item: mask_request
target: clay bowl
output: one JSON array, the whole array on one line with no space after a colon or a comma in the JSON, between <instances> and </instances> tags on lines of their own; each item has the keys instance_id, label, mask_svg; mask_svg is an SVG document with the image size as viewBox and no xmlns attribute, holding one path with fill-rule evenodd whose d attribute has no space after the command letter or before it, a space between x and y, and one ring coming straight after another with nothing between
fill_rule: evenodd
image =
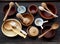
<instances>
[{"instance_id":1,"label":"clay bowl","mask_svg":"<svg viewBox=\"0 0 60 44\"><path fill-rule=\"evenodd\" d=\"M34 37L38 36L39 32L38 28L34 26L29 26L27 29L27 33L29 37ZM33 28L35 29L32 29Z\"/></svg>"},{"instance_id":2,"label":"clay bowl","mask_svg":"<svg viewBox=\"0 0 60 44\"><path fill-rule=\"evenodd\" d=\"M12 21L16 22L22 29L22 25L21 24L18 20L14 19L7 19L2 25L1 29L3 34L8 37L13 37L17 36L17 34L11 30L9 30L5 29L4 25L9 22Z\"/></svg>"},{"instance_id":3,"label":"clay bowl","mask_svg":"<svg viewBox=\"0 0 60 44\"><path fill-rule=\"evenodd\" d=\"M45 19L53 19L55 17L50 14L44 11L40 11L39 9L39 13L41 16L42 17ZM53 3L46 3L48 8L52 11L50 12L54 12L52 13L57 14L57 9Z\"/></svg>"},{"instance_id":4,"label":"clay bowl","mask_svg":"<svg viewBox=\"0 0 60 44\"><path fill-rule=\"evenodd\" d=\"M8 15L9 16L14 15L16 13L16 9L15 6L13 6L10 11ZM9 8L9 4L5 5L3 9L4 14L4 16Z\"/></svg>"},{"instance_id":5,"label":"clay bowl","mask_svg":"<svg viewBox=\"0 0 60 44\"><path fill-rule=\"evenodd\" d=\"M22 14L23 16L24 17L30 19L30 22L27 24L26 24L22 22L24 21L20 20L23 25L25 26L29 26L33 23L34 19L33 15L29 13Z\"/></svg>"},{"instance_id":6,"label":"clay bowl","mask_svg":"<svg viewBox=\"0 0 60 44\"><path fill-rule=\"evenodd\" d=\"M38 9L36 5L34 4L30 4L32 5L29 5L28 9L29 13L34 14L36 14L38 11Z\"/></svg>"},{"instance_id":7,"label":"clay bowl","mask_svg":"<svg viewBox=\"0 0 60 44\"><path fill-rule=\"evenodd\" d=\"M52 30L50 31L46 34L44 36L45 39L52 39L55 35L55 30ZM43 33L49 29L50 29L50 26L45 26L42 32Z\"/></svg>"}]
</instances>

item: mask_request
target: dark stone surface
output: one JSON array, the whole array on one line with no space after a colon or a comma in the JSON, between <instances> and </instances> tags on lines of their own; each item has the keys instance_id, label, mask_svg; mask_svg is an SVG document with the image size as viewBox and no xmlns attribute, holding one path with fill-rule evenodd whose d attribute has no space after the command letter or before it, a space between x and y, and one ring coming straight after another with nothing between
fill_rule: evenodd
<instances>
[{"instance_id":1,"label":"dark stone surface","mask_svg":"<svg viewBox=\"0 0 60 44\"><path fill-rule=\"evenodd\" d=\"M42 39L37 39L39 38L35 39L29 39L28 37L25 39L22 38L18 36L13 38L9 38L3 35L3 34L0 29L0 43L4 43L3 42L6 44L10 44L8 43L14 44L18 43L18 44L22 43L20 44L46 44L44 42L60 42L60 26L56 33L56 36L50 41L49 41ZM54 22L57 21L55 22L59 22L60 25L60 2L51 2L56 5L58 13L57 13L59 17L55 19L54 19L50 22L46 24L44 24L44 26L49 25L50 25ZM10 2L0 2L0 28L1 30L1 26L3 22L3 18L4 16L3 11L3 7ZM23 5L27 7L31 4L37 4L35 5L39 6L41 2L17 2L21 5ZM35 18L40 17L38 12L36 16L35 17ZM27 30L26 29L23 25L23 30ZM14 18L16 18L15 15ZM31 24L34 25L34 24L35 23ZM38 27L39 29L41 28L39 27ZM56 44L58 43L54 43Z\"/></svg>"}]
</instances>

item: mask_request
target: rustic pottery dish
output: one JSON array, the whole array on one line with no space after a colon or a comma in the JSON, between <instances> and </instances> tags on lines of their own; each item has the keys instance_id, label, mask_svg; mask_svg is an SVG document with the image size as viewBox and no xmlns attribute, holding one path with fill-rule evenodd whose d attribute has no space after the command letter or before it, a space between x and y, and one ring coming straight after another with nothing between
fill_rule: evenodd
<instances>
[{"instance_id":1,"label":"rustic pottery dish","mask_svg":"<svg viewBox=\"0 0 60 44\"><path fill-rule=\"evenodd\" d=\"M24 15L22 16L29 19L31 21L27 24L23 23L22 19L21 21L20 19L21 23L25 26L28 26L32 24L34 20L34 16L33 15L29 13L21 14Z\"/></svg>"},{"instance_id":2,"label":"rustic pottery dish","mask_svg":"<svg viewBox=\"0 0 60 44\"><path fill-rule=\"evenodd\" d=\"M56 34L55 30L52 30L50 31L43 36L44 38L48 39L52 39L55 35ZM50 26L45 26L42 32L43 33L49 29L50 29Z\"/></svg>"},{"instance_id":3,"label":"rustic pottery dish","mask_svg":"<svg viewBox=\"0 0 60 44\"><path fill-rule=\"evenodd\" d=\"M16 9L15 6L13 6L10 11L8 15L9 16L14 15L16 13ZM9 4L8 4L4 6L3 11L5 15L9 7Z\"/></svg>"},{"instance_id":4,"label":"rustic pottery dish","mask_svg":"<svg viewBox=\"0 0 60 44\"><path fill-rule=\"evenodd\" d=\"M45 19L53 19L55 17L50 14L44 11L40 11L39 9L39 13L41 16L42 17ZM48 8L50 9L52 13L57 14L57 9L53 3L46 3Z\"/></svg>"},{"instance_id":5,"label":"rustic pottery dish","mask_svg":"<svg viewBox=\"0 0 60 44\"><path fill-rule=\"evenodd\" d=\"M31 4L30 6L29 4L28 11L32 14L36 14L38 11L37 5L33 4Z\"/></svg>"},{"instance_id":6,"label":"rustic pottery dish","mask_svg":"<svg viewBox=\"0 0 60 44\"><path fill-rule=\"evenodd\" d=\"M9 31L6 29L4 27L5 24L11 21L14 21L15 22L22 28L21 24L18 20L14 19L7 19L2 25L1 30L2 28L2 32L5 36L9 37L13 37L17 36L17 34L11 30ZM8 26L8 25L7 24L7 26Z\"/></svg>"},{"instance_id":7,"label":"rustic pottery dish","mask_svg":"<svg viewBox=\"0 0 60 44\"><path fill-rule=\"evenodd\" d=\"M38 36L39 32L38 28L34 26L29 26L27 29L28 36L30 37L34 37Z\"/></svg>"}]
</instances>

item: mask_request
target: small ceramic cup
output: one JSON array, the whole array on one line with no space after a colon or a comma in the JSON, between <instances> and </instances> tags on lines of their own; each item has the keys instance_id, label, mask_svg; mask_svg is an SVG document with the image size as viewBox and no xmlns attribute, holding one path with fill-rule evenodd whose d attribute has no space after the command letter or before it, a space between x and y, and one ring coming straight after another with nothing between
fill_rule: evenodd
<instances>
[{"instance_id":1,"label":"small ceramic cup","mask_svg":"<svg viewBox=\"0 0 60 44\"><path fill-rule=\"evenodd\" d=\"M42 25L47 22L49 21L43 21L43 19L41 18L36 18L35 21L35 25L38 26L40 26L43 30L43 26Z\"/></svg>"},{"instance_id":2,"label":"small ceramic cup","mask_svg":"<svg viewBox=\"0 0 60 44\"><path fill-rule=\"evenodd\" d=\"M17 9L18 13L20 13L21 14L26 12L26 7L24 6L19 6Z\"/></svg>"}]
</instances>

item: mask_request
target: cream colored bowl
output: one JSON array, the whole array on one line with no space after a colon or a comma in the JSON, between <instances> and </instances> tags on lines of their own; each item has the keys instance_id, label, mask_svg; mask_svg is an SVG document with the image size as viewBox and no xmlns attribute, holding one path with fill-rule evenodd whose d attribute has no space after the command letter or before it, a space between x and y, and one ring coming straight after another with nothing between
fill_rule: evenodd
<instances>
[{"instance_id":1,"label":"cream colored bowl","mask_svg":"<svg viewBox=\"0 0 60 44\"><path fill-rule=\"evenodd\" d=\"M16 19L8 19L4 22L3 23L1 29L3 34L8 37L13 37L17 36L17 34L11 30L9 30L9 31L4 28L4 24L10 21L14 21L15 22L22 28L22 26L20 22Z\"/></svg>"}]
</instances>

